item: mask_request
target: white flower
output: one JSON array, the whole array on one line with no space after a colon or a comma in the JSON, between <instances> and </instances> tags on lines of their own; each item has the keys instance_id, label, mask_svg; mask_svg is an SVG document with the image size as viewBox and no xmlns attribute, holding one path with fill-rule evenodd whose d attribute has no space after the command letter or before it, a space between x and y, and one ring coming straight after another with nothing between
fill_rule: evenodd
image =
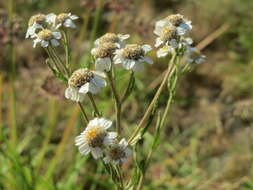
<instances>
[{"instance_id":1,"label":"white flower","mask_svg":"<svg viewBox=\"0 0 253 190\"><path fill-rule=\"evenodd\" d=\"M189 63L193 63L200 64L205 61L206 56L202 54L201 53L197 48L189 47L186 52L187 59L186 59Z\"/></svg>"},{"instance_id":2,"label":"white flower","mask_svg":"<svg viewBox=\"0 0 253 190\"><path fill-rule=\"evenodd\" d=\"M47 47L51 44L53 46L57 46L61 44L57 41L60 39L61 39L61 33L59 32L54 32L50 30L46 29L42 29L38 34L35 34L31 37L35 37L34 42L34 43L33 47L35 48L38 42L39 43L40 43L42 47Z\"/></svg>"},{"instance_id":3,"label":"white flower","mask_svg":"<svg viewBox=\"0 0 253 190\"><path fill-rule=\"evenodd\" d=\"M168 54L173 52L175 49L176 48L172 48L174 47L167 45L162 46L164 47L159 48L159 50L157 52L157 56L158 58L167 56Z\"/></svg>"},{"instance_id":4,"label":"white flower","mask_svg":"<svg viewBox=\"0 0 253 190\"><path fill-rule=\"evenodd\" d=\"M52 15L50 19L51 22L54 22L54 24L56 28L57 29L63 26L66 27L73 28L77 27L76 26L73 21L79 18L78 16L74 15L73 15L70 13L62 13L56 16Z\"/></svg>"},{"instance_id":5,"label":"white flower","mask_svg":"<svg viewBox=\"0 0 253 190\"><path fill-rule=\"evenodd\" d=\"M113 144L113 142L117 136L117 132L107 132L107 129L111 127L112 123L112 122L103 118L95 118L89 122L86 128L80 135L76 137L75 141L75 145L79 147L79 149L80 153L86 155L90 153L91 151L92 156L96 159L97 159L103 156L103 150L104 146L109 146Z\"/></svg>"},{"instance_id":6,"label":"white flower","mask_svg":"<svg viewBox=\"0 0 253 190\"><path fill-rule=\"evenodd\" d=\"M109 71L111 67L111 61L113 58L115 51L120 48L120 45L116 43L109 42L105 42L103 43L102 43L98 46L94 48L91 50L91 54L93 55L96 60L95 59L95 64L96 70L101 71Z\"/></svg>"},{"instance_id":7,"label":"white flower","mask_svg":"<svg viewBox=\"0 0 253 190\"><path fill-rule=\"evenodd\" d=\"M105 77L106 76L102 73L95 71L91 71L85 68L83 68L75 71L71 76L68 81L68 87L65 91L65 96L66 98L77 102L81 102L84 98L85 94L89 93L87 92L94 94L98 93L101 89L102 88L106 86L106 81L101 77Z\"/></svg>"},{"instance_id":8,"label":"white flower","mask_svg":"<svg viewBox=\"0 0 253 190\"><path fill-rule=\"evenodd\" d=\"M33 16L29 19L28 26L28 28L26 34L26 36L24 37L28 38L34 36L35 33L37 29L43 29L43 25L45 24L46 20L46 15L42 14L38 14Z\"/></svg>"},{"instance_id":9,"label":"white flower","mask_svg":"<svg viewBox=\"0 0 253 190\"><path fill-rule=\"evenodd\" d=\"M127 159L131 154L132 153L130 149L128 148L128 144L126 140L124 139L123 139L117 144L115 143L111 145L111 147L106 151L106 155L104 159L103 159L106 164L112 162L114 164L119 164L119 163L127 161Z\"/></svg>"},{"instance_id":10,"label":"white flower","mask_svg":"<svg viewBox=\"0 0 253 190\"><path fill-rule=\"evenodd\" d=\"M114 63L116 64L120 64L125 68L128 70L138 71L142 71L144 68L143 62L146 62L150 64L153 64L153 61L148 57L144 55L152 49L149 45L144 45L130 44L125 47L121 49L116 50L114 58Z\"/></svg>"},{"instance_id":11,"label":"white flower","mask_svg":"<svg viewBox=\"0 0 253 190\"><path fill-rule=\"evenodd\" d=\"M96 47L100 46L101 44L109 42L118 44L120 47L124 47L125 45L124 40L128 39L131 36L128 34L124 34L126 35L120 34L111 33L107 33L105 34L96 40L95 41L94 43Z\"/></svg>"},{"instance_id":12,"label":"white flower","mask_svg":"<svg viewBox=\"0 0 253 190\"><path fill-rule=\"evenodd\" d=\"M191 21L184 18L183 15L177 14L173 14L175 15L171 15L166 18L170 24L171 23L173 26L177 27L177 31L178 35L183 35L188 31L192 29L192 26Z\"/></svg>"}]
</instances>

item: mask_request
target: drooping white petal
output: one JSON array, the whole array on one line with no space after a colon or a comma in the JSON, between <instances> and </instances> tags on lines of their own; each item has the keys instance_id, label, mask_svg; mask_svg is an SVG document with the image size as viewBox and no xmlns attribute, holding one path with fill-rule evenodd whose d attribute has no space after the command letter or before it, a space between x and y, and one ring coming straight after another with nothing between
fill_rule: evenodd
<instances>
[{"instance_id":1,"label":"drooping white petal","mask_svg":"<svg viewBox=\"0 0 253 190\"><path fill-rule=\"evenodd\" d=\"M95 65L96 70L101 71L110 71L111 65L111 59L109 58L98 58L97 60L96 58Z\"/></svg>"},{"instance_id":2,"label":"drooping white petal","mask_svg":"<svg viewBox=\"0 0 253 190\"><path fill-rule=\"evenodd\" d=\"M33 48L35 48L37 44L37 43L41 42L41 40L37 38L38 39L34 39L33 42Z\"/></svg>"},{"instance_id":3,"label":"drooping white petal","mask_svg":"<svg viewBox=\"0 0 253 190\"><path fill-rule=\"evenodd\" d=\"M52 39L51 41L50 39L51 44L55 47L60 45L60 44L56 39Z\"/></svg>"},{"instance_id":4,"label":"drooping white petal","mask_svg":"<svg viewBox=\"0 0 253 190\"><path fill-rule=\"evenodd\" d=\"M94 159L97 159L103 156L103 152L100 148L96 147L97 148L91 148L91 152Z\"/></svg>"},{"instance_id":5,"label":"drooping white petal","mask_svg":"<svg viewBox=\"0 0 253 190\"><path fill-rule=\"evenodd\" d=\"M93 77L95 78L91 79L91 82L97 86L97 87L101 88L106 86L106 81L103 79L99 77L95 76Z\"/></svg>"},{"instance_id":6,"label":"drooping white petal","mask_svg":"<svg viewBox=\"0 0 253 190\"><path fill-rule=\"evenodd\" d=\"M64 22L64 26L66 27L75 28L76 26L71 19L66 19Z\"/></svg>"},{"instance_id":7,"label":"drooping white petal","mask_svg":"<svg viewBox=\"0 0 253 190\"><path fill-rule=\"evenodd\" d=\"M79 150L81 154L88 155L86 154L90 153L90 147L88 145L84 144L83 144L79 146Z\"/></svg>"},{"instance_id":8,"label":"drooping white petal","mask_svg":"<svg viewBox=\"0 0 253 190\"><path fill-rule=\"evenodd\" d=\"M54 32L52 33L54 37L54 38L59 39L61 39L62 36L60 32Z\"/></svg>"},{"instance_id":9,"label":"drooping white petal","mask_svg":"<svg viewBox=\"0 0 253 190\"><path fill-rule=\"evenodd\" d=\"M137 63L133 65L132 70L136 72L142 72L144 69L144 64L143 64L140 62L135 62Z\"/></svg>"},{"instance_id":10,"label":"drooping white petal","mask_svg":"<svg viewBox=\"0 0 253 190\"><path fill-rule=\"evenodd\" d=\"M77 15L72 15L69 17L73 20L75 20L79 18Z\"/></svg>"},{"instance_id":11,"label":"drooping white petal","mask_svg":"<svg viewBox=\"0 0 253 190\"><path fill-rule=\"evenodd\" d=\"M141 46L143 47L142 48L144 51L146 53L152 50L151 46L146 44Z\"/></svg>"},{"instance_id":12,"label":"drooping white petal","mask_svg":"<svg viewBox=\"0 0 253 190\"><path fill-rule=\"evenodd\" d=\"M149 64L153 64L153 60L149 57L145 56L142 58L143 61L148 63Z\"/></svg>"},{"instance_id":13,"label":"drooping white petal","mask_svg":"<svg viewBox=\"0 0 253 190\"><path fill-rule=\"evenodd\" d=\"M86 84L82 85L78 91L80 93L87 94L89 91L89 83L84 83Z\"/></svg>"},{"instance_id":14,"label":"drooping white petal","mask_svg":"<svg viewBox=\"0 0 253 190\"><path fill-rule=\"evenodd\" d=\"M46 21L47 23L55 25L56 18L57 16L53 13L49 13L51 14L46 15Z\"/></svg>"},{"instance_id":15,"label":"drooping white petal","mask_svg":"<svg viewBox=\"0 0 253 190\"><path fill-rule=\"evenodd\" d=\"M163 41L158 37L157 39L156 37L155 47L158 47L164 43L164 41Z\"/></svg>"},{"instance_id":16,"label":"drooping white petal","mask_svg":"<svg viewBox=\"0 0 253 190\"><path fill-rule=\"evenodd\" d=\"M42 40L41 42L41 46L44 47L48 47L49 43L48 41Z\"/></svg>"},{"instance_id":17,"label":"drooping white petal","mask_svg":"<svg viewBox=\"0 0 253 190\"><path fill-rule=\"evenodd\" d=\"M98 121L97 120L99 126L103 126L105 130L106 129L107 129L111 127L112 125L112 121L108 120L104 118L99 118Z\"/></svg>"}]
</instances>

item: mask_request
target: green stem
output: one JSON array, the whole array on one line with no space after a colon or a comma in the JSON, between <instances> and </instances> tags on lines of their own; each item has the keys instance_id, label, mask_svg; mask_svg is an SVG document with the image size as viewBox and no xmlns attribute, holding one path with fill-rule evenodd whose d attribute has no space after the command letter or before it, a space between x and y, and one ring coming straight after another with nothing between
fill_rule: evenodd
<instances>
[{"instance_id":1,"label":"green stem","mask_svg":"<svg viewBox=\"0 0 253 190\"><path fill-rule=\"evenodd\" d=\"M66 61L66 65L68 69L69 68L71 60L70 53L69 40L67 31L63 31L62 34L63 32L64 41L64 45L66 57L65 56Z\"/></svg>"},{"instance_id":2,"label":"green stem","mask_svg":"<svg viewBox=\"0 0 253 190\"><path fill-rule=\"evenodd\" d=\"M112 92L115 102L116 118L116 125L117 133L120 134L121 132L121 110L122 104L120 100L119 96L116 89L112 75L112 70L109 72L107 72L107 75L109 82Z\"/></svg>"},{"instance_id":3,"label":"green stem","mask_svg":"<svg viewBox=\"0 0 253 190\"><path fill-rule=\"evenodd\" d=\"M88 96L91 102L94 109L95 113L97 117L100 117L101 115L97 107L92 94L90 93L88 93Z\"/></svg>"},{"instance_id":4,"label":"green stem","mask_svg":"<svg viewBox=\"0 0 253 190\"><path fill-rule=\"evenodd\" d=\"M82 104L80 103L82 102L78 102L78 104L81 110L85 120L86 124L90 121L89 120L84 108Z\"/></svg>"},{"instance_id":5,"label":"green stem","mask_svg":"<svg viewBox=\"0 0 253 190\"><path fill-rule=\"evenodd\" d=\"M175 67L174 60L175 62L176 54L173 54L173 55L168 66L168 68L166 72L163 80L159 87L159 88L156 93L150 104L147 109L143 117L139 123L137 127L129 139L128 142L130 144L132 143L134 139L138 134L142 127L144 126L148 119L152 111L152 110L156 103L164 87L168 80L168 79L174 71Z\"/></svg>"}]
</instances>

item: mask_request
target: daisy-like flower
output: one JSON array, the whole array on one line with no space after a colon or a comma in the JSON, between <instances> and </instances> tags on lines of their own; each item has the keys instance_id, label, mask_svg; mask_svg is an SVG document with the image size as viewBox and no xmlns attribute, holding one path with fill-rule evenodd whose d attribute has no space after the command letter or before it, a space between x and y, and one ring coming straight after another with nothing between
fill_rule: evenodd
<instances>
[{"instance_id":1,"label":"daisy-like flower","mask_svg":"<svg viewBox=\"0 0 253 190\"><path fill-rule=\"evenodd\" d=\"M155 30L155 34L159 35L158 36L156 39L155 47L158 47L162 45L168 45L174 47L172 48L177 48L178 46L178 39L179 39L176 28L176 27L170 24Z\"/></svg>"},{"instance_id":2,"label":"daisy-like flower","mask_svg":"<svg viewBox=\"0 0 253 190\"><path fill-rule=\"evenodd\" d=\"M170 24L171 23L173 26L177 27L177 31L179 35L183 35L188 31L192 29L192 25L190 20L184 18L183 15L178 14L174 14L172 15L171 15L166 18Z\"/></svg>"},{"instance_id":3,"label":"daisy-like flower","mask_svg":"<svg viewBox=\"0 0 253 190\"><path fill-rule=\"evenodd\" d=\"M130 45L126 45L124 48L116 50L114 58L114 63L116 64L120 64L125 68L128 70L138 71L142 71L144 68L143 62L146 62L150 64L153 64L153 61L148 57L144 55L152 49L149 45L145 45L129 44Z\"/></svg>"},{"instance_id":4,"label":"daisy-like flower","mask_svg":"<svg viewBox=\"0 0 253 190\"><path fill-rule=\"evenodd\" d=\"M68 87L65 91L65 96L66 98L77 102L81 102L84 98L85 94L90 93L95 94L99 92L101 88L105 87L106 85L106 81L101 77L105 77L104 74L96 71L91 71L86 68L82 68L77 70L71 75L71 76L68 81Z\"/></svg>"},{"instance_id":5,"label":"daisy-like flower","mask_svg":"<svg viewBox=\"0 0 253 190\"><path fill-rule=\"evenodd\" d=\"M119 44L120 47L124 47L125 45L124 40L128 39L131 36L128 34L124 34L126 35L120 34L111 33L107 33L105 34L96 40L95 41L94 43L96 47L100 46L101 44L109 42Z\"/></svg>"},{"instance_id":6,"label":"daisy-like flower","mask_svg":"<svg viewBox=\"0 0 253 190\"><path fill-rule=\"evenodd\" d=\"M200 64L205 61L206 56L202 54L201 53L197 48L189 47L186 52L186 56L187 56L186 60L190 63L193 63Z\"/></svg>"},{"instance_id":7,"label":"daisy-like flower","mask_svg":"<svg viewBox=\"0 0 253 190\"><path fill-rule=\"evenodd\" d=\"M114 164L119 164L119 163L127 161L127 159L131 154L132 153L131 149L128 148L128 144L126 140L124 139L123 139L117 144L115 143L111 145L111 147L107 150L105 151L106 155L104 159L103 159L106 164L112 162Z\"/></svg>"},{"instance_id":8,"label":"daisy-like flower","mask_svg":"<svg viewBox=\"0 0 253 190\"><path fill-rule=\"evenodd\" d=\"M95 118L89 122L86 128L80 135L76 137L75 141L75 145L79 147L79 149L80 153L86 155L90 153L91 151L92 156L96 159L97 159L103 156L103 152L104 146L109 146L113 144L113 142L117 136L117 132L109 132L106 130L112 126L112 122L103 118Z\"/></svg>"},{"instance_id":9,"label":"daisy-like flower","mask_svg":"<svg viewBox=\"0 0 253 190\"><path fill-rule=\"evenodd\" d=\"M26 34L25 38L26 37L27 38L34 36L35 33L37 29L43 29L43 26L46 22L46 15L42 14L39 14L32 16L29 20L28 24L28 28Z\"/></svg>"},{"instance_id":10,"label":"daisy-like flower","mask_svg":"<svg viewBox=\"0 0 253 190\"><path fill-rule=\"evenodd\" d=\"M75 28L76 26L73 21L79 18L78 16L74 15L73 15L70 13L62 13L58 15L53 15L53 14L51 15L49 20L53 23L54 23L54 24L56 28L57 29L63 26L69 28L67 27L71 28Z\"/></svg>"},{"instance_id":11,"label":"daisy-like flower","mask_svg":"<svg viewBox=\"0 0 253 190\"><path fill-rule=\"evenodd\" d=\"M48 29L43 29L37 34L35 34L31 37L35 37L34 42L34 43L33 47L35 48L38 42L39 43L40 43L42 47L47 47L51 44L53 46L58 46L60 43L59 44L58 40L61 39L61 33L59 32L54 32Z\"/></svg>"},{"instance_id":12,"label":"daisy-like flower","mask_svg":"<svg viewBox=\"0 0 253 190\"><path fill-rule=\"evenodd\" d=\"M110 42L105 42L94 48L91 51L91 53L94 57L96 59L95 64L96 70L101 71L109 71L111 67L111 60L113 59L114 53L116 50L120 48L119 44Z\"/></svg>"}]
</instances>

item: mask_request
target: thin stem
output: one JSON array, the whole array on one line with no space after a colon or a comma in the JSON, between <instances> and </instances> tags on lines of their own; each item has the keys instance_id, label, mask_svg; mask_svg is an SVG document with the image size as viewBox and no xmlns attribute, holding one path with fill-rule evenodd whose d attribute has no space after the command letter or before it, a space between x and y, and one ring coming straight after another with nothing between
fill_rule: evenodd
<instances>
[{"instance_id":1,"label":"thin stem","mask_svg":"<svg viewBox=\"0 0 253 190\"><path fill-rule=\"evenodd\" d=\"M117 169L120 181L121 189L124 190L124 186L122 173L120 169L119 165L116 165L116 169Z\"/></svg>"},{"instance_id":2,"label":"thin stem","mask_svg":"<svg viewBox=\"0 0 253 190\"><path fill-rule=\"evenodd\" d=\"M66 61L66 65L68 69L69 68L71 60L69 59L71 58L70 55L70 51L69 42L67 30L66 32L65 30L61 33L63 33L64 41L64 45L66 57L65 56Z\"/></svg>"},{"instance_id":3,"label":"thin stem","mask_svg":"<svg viewBox=\"0 0 253 190\"><path fill-rule=\"evenodd\" d=\"M139 132L144 125L148 119L151 113L153 108L157 101L166 83L169 77L173 72L175 68L175 64L174 63L176 56L176 54L173 54L173 55L168 66L168 68L165 75L163 80L159 87L159 88L156 93L150 104L147 109L142 119L139 123L137 127L130 138L129 137L128 143L131 144L133 140Z\"/></svg>"},{"instance_id":4,"label":"thin stem","mask_svg":"<svg viewBox=\"0 0 253 190\"><path fill-rule=\"evenodd\" d=\"M121 132L121 109L122 105L121 107L121 102L115 86L114 81L112 75L112 71L108 72L107 73L107 77L108 75L109 82L112 92L115 102L116 118L116 125L117 133L120 134Z\"/></svg>"},{"instance_id":5,"label":"thin stem","mask_svg":"<svg viewBox=\"0 0 253 190\"><path fill-rule=\"evenodd\" d=\"M86 123L90 122L89 121L88 117L83 106L79 101L78 104L81 110L84 117Z\"/></svg>"},{"instance_id":6,"label":"thin stem","mask_svg":"<svg viewBox=\"0 0 253 190\"><path fill-rule=\"evenodd\" d=\"M56 68L59 73L62 73L62 70L58 64L58 62L54 56L49 48L45 48L46 51L48 55L54 63L54 64Z\"/></svg>"},{"instance_id":7,"label":"thin stem","mask_svg":"<svg viewBox=\"0 0 253 190\"><path fill-rule=\"evenodd\" d=\"M67 75L68 78L70 75L69 71L65 64L57 54L55 48L51 46L51 49L53 54L58 61L62 66Z\"/></svg>"},{"instance_id":8,"label":"thin stem","mask_svg":"<svg viewBox=\"0 0 253 190\"><path fill-rule=\"evenodd\" d=\"M92 94L90 93L88 93L88 96L91 102L95 112L96 116L101 116L101 115L97 107Z\"/></svg>"}]
</instances>

